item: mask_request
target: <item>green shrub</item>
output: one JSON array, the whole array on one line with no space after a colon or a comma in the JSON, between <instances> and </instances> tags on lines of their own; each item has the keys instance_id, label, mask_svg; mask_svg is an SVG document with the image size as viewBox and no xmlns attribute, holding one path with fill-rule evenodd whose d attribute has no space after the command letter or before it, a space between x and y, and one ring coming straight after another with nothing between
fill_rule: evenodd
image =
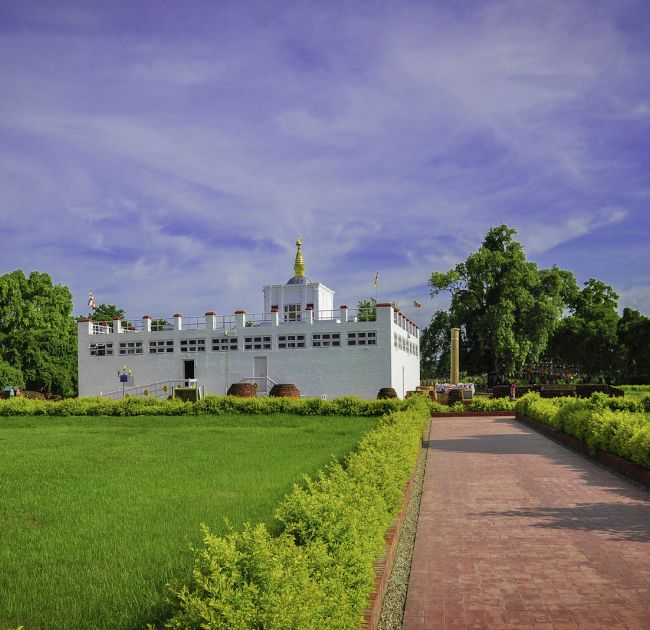
<instances>
[{"instance_id":1,"label":"green shrub","mask_svg":"<svg viewBox=\"0 0 650 630\"><path fill-rule=\"evenodd\" d=\"M210 414L215 415L237 413L266 415L276 413L287 413L301 415L370 416L382 416L388 413L409 408L413 403L408 401L416 399L427 400L422 396L415 396L407 400L390 399L382 400L365 400L354 397L337 398L330 401L312 398L298 399L274 397L256 398L242 398L227 396L208 395L202 400L194 403L184 402L178 399L160 400L150 398L134 397L117 400L111 400L99 397L71 398L55 402L40 400L32 400L20 397L7 400L0 400L0 416L46 415L51 416L70 416L103 415L114 416Z\"/></svg>"},{"instance_id":2,"label":"green shrub","mask_svg":"<svg viewBox=\"0 0 650 630\"><path fill-rule=\"evenodd\" d=\"M497 398L475 397L469 404L457 403L453 406L453 411L484 411L488 412L493 411L510 411L514 410L514 401L511 401L507 398Z\"/></svg>"},{"instance_id":3,"label":"green shrub","mask_svg":"<svg viewBox=\"0 0 650 630\"><path fill-rule=\"evenodd\" d=\"M621 400L596 394L586 400L566 399L541 399L538 394L531 393L521 398L516 405L517 413L529 417L558 429L585 442L593 452L602 451L618 455L646 468L650 468L650 424L643 413L638 413L636 405L621 405Z\"/></svg>"},{"instance_id":4,"label":"green shrub","mask_svg":"<svg viewBox=\"0 0 650 630\"><path fill-rule=\"evenodd\" d=\"M275 512L274 537L262 524L224 537L214 536L205 528L205 548L196 551L194 568L185 585L172 591L173 616L165 623L166 628L272 629L299 628L311 629L359 627L366 604L374 584L374 562L383 553L385 532L400 509L405 485L412 471L419 449L423 427L430 413L426 397L416 396L400 404L405 409L384 417L377 428L363 437L357 448L343 463L333 462L313 479L306 477L303 485L296 485L280 504ZM326 402L310 403L302 408L327 408L340 412L344 409L374 411L379 408L354 399Z\"/></svg>"}]
</instances>

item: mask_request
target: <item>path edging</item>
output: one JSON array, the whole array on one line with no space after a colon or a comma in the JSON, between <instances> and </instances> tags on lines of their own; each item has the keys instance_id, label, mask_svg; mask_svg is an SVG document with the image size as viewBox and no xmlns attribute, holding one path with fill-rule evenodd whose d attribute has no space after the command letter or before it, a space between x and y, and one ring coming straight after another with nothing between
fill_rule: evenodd
<instances>
[{"instance_id":1,"label":"path edging","mask_svg":"<svg viewBox=\"0 0 650 630\"><path fill-rule=\"evenodd\" d=\"M624 476L632 479L650 489L650 471L622 457L601 451L593 452L587 444L581 440L532 418L516 413L516 420L526 425L549 438L580 453L590 459L599 463Z\"/></svg>"},{"instance_id":2,"label":"path edging","mask_svg":"<svg viewBox=\"0 0 650 630\"><path fill-rule=\"evenodd\" d=\"M411 474L404 490L401 510L385 534L385 552L375 563L375 583L373 591L369 598L361 627L364 630L376 630L380 620L384 598L387 590L400 536L414 484L414 480L422 457L425 452L424 445L424 433L421 447Z\"/></svg>"}]
</instances>

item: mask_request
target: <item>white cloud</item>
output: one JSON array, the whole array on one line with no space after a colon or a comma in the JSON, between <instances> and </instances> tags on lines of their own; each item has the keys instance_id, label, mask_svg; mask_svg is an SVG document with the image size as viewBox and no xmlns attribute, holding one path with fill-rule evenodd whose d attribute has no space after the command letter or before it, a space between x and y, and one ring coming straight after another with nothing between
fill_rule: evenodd
<instances>
[{"instance_id":1,"label":"white cloud","mask_svg":"<svg viewBox=\"0 0 650 630\"><path fill-rule=\"evenodd\" d=\"M585 213L573 213L567 218L556 219L551 222L546 223L528 222L518 229L519 237L525 246L528 254L535 254L547 251L561 244L566 243L595 231L603 227L623 221L628 215L628 210L621 208L603 208L589 214Z\"/></svg>"},{"instance_id":2,"label":"white cloud","mask_svg":"<svg viewBox=\"0 0 650 630\"><path fill-rule=\"evenodd\" d=\"M629 307L639 311L647 317L650 317L650 286L646 285L637 286L622 290L617 290L619 297L618 305L621 312L625 307Z\"/></svg>"}]
</instances>

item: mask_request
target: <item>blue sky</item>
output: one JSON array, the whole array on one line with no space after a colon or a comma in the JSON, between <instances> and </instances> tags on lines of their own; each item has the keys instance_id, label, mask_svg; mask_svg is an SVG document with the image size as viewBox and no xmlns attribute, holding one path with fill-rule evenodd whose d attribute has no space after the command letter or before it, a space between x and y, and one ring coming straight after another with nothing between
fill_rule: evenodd
<instances>
[{"instance_id":1,"label":"blue sky","mask_svg":"<svg viewBox=\"0 0 650 630\"><path fill-rule=\"evenodd\" d=\"M72 288L77 313L85 312L87 291L92 288L98 302L115 303L132 316L261 310L263 284L286 281L292 274L295 235L301 234L309 276L334 288L338 305L374 295L374 272L380 272L379 298L409 307L415 298L425 304L417 319L423 325L438 304L429 299L426 281L432 271L446 271L477 248L489 227L504 223L516 228L530 260L573 270L580 283L593 276L614 286L621 303L650 313L650 4L630 1L424 2L65 2L1 1L0 10L0 271L39 269Z\"/></svg>"}]
</instances>

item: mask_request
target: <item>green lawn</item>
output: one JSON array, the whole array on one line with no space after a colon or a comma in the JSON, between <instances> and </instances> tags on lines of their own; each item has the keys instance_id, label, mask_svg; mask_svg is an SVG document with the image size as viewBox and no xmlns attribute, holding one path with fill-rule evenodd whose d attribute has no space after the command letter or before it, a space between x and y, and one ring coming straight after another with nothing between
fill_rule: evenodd
<instances>
[{"instance_id":1,"label":"green lawn","mask_svg":"<svg viewBox=\"0 0 650 630\"><path fill-rule=\"evenodd\" d=\"M618 387L624 391L626 398L636 399L641 398L646 395L650 395L650 385L623 385Z\"/></svg>"},{"instance_id":2,"label":"green lawn","mask_svg":"<svg viewBox=\"0 0 650 630\"><path fill-rule=\"evenodd\" d=\"M247 522L269 521L276 503L304 473L315 473L334 456L340 457L351 450L362 435L377 424L377 418L231 415L227 416L147 417L29 417L0 419L0 627L51 628L140 628L162 615L165 582L184 577L191 563L190 544L201 541L200 523L207 523L215 532L225 532L224 517L236 528Z\"/></svg>"}]
</instances>

